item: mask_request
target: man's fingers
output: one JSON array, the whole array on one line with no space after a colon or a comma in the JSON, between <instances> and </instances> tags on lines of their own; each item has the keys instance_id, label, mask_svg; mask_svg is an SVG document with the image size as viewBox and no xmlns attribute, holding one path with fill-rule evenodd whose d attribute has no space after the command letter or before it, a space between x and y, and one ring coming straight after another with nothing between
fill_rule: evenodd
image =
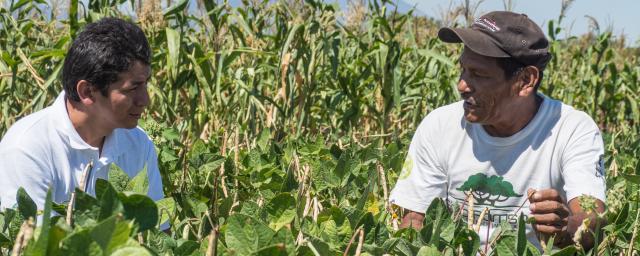
<instances>
[{"instance_id":1,"label":"man's fingers","mask_svg":"<svg viewBox=\"0 0 640 256\"><path fill-rule=\"evenodd\" d=\"M569 211L567 207L563 203L556 201L541 201L543 202L539 202L531 203L529 207L532 214L536 215L539 214L547 214L554 213L560 216L561 217L566 217L569 215Z\"/></svg>"},{"instance_id":2,"label":"man's fingers","mask_svg":"<svg viewBox=\"0 0 640 256\"><path fill-rule=\"evenodd\" d=\"M550 225L534 224L533 225L536 229L538 232L551 235L556 234L563 232L563 227Z\"/></svg>"},{"instance_id":3,"label":"man's fingers","mask_svg":"<svg viewBox=\"0 0 640 256\"><path fill-rule=\"evenodd\" d=\"M567 225L568 221L567 217L563 217L558 215L554 213L550 213L546 214L540 214L532 215L535 224L540 225L544 225L559 226L561 227Z\"/></svg>"},{"instance_id":4,"label":"man's fingers","mask_svg":"<svg viewBox=\"0 0 640 256\"><path fill-rule=\"evenodd\" d=\"M563 200L558 191L554 189L541 189L543 190L538 190L533 193L530 197L529 199L531 202L550 201L554 201L563 202ZM529 188L528 193L530 193L534 190L530 189Z\"/></svg>"}]
</instances>

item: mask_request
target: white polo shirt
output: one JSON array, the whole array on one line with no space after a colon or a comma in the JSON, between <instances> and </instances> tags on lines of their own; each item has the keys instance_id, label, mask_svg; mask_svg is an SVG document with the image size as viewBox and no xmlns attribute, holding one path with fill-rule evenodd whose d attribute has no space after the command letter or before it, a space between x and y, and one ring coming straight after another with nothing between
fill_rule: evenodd
<instances>
[{"instance_id":1,"label":"white polo shirt","mask_svg":"<svg viewBox=\"0 0 640 256\"><path fill-rule=\"evenodd\" d=\"M7 132L0 143L0 209L14 207L16 203L16 193L19 187L23 187L37 205L38 209L43 209L48 188L51 184L53 201L59 203L68 201L71 193L79 184L82 178L84 167L93 161L93 168L88 183L87 193L95 196L95 183L98 178L107 179L110 164L114 163L132 178L147 165L149 184L148 196L155 201L163 198L162 182L157 163L157 156L153 143L141 128L127 129L115 129L110 135L105 138L102 155L99 155L99 149L88 144L82 139L73 126L67 112L63 91L51 106L23 118L16 122Z\"/></svg>"}]
</instances>

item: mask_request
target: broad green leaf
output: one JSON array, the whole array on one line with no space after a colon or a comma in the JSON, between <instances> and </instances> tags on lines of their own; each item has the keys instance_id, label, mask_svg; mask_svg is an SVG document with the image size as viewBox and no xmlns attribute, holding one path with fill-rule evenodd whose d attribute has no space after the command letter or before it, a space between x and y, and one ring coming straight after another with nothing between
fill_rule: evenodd
<instances>
[{"instance_id":1,"label":"broad green leaf","mask_svg":"<svg viewBox=\"0 0 640 256\"><path fill-rule=\"evenodd\" d=\"M238 255L247 255L256 252L261 248L267 246L269 241L271 240L275 233L275 232L262 222L250 216L240 214L236 214L229 217L226 229L224 232L227 246Z\"/></svg>"},{"instance_id":2,"label":"broad green leaf","mask_svg":"<svg viewBox=\"0 0 640 256\"><path fill-rule=\"evenodd\" d=\"M109 254L115 249L126 244L132 231L131 225L126 221L118 220L123 217L115 215L106 219L93 228L90 232L92 239L100 246L102 250L105 254Z\"/></svg>"},{"instance_id":3,"label":"broad green leaf","mask_svg":"<svg viewBox=\"0 0 640 256\"><path fill-rule=\"evenodd\" d=\"M52 188L50 187L48 188L46 197L44 205L44 213L42 216L42 222L39 236L35 242L35 244L33 247L30 243L25 252L25 254L38 255L47 255L48 251L48 242L50 235L49 233L51 228L51 218L52 192Z\"/></svg>"},{"instance_id":4,"label":"broad green leaf","mask_svg":"<svg viewBox=\"0 0 640 256\"><path fill-rule=\"evenodd\" d=\"M640 184L640 175L620 174L628 181L636 184Z\"/></svg>"},{"instance_id":5,"label":"broad green leaf","mask_svg":"<svg viewBox=\"0 0 640 256\"><path fill-rule=\"evenodd\" d=\"M262 248L257 251L254 255L263 256L284 256L288 255L286 245L281 243L275 243L277 244L272 244Z\"/></svg>"},{"instance_id":6,"label":"broad green leaf","mask_svg":"<svg viewBox=\"0 0 640 256\"><path fill-rule=\"evenodd\" d=\"M575 255L577 251L577 249L573 246L569 246L564 248L563 249L556 252L551 255L553 256L568 256Z\"/></svg>"},{"instance_id":7,"label":"broad green leaf","mask_svg":"<svg viewBox=\"0 0 640 256\"><path fill-rule=\"evenodd\" d=\"M477 251L480 246L480 239L477 233L469 229L465 226L461 225L461 226L454 238L454 245L457 249L459 245L463 250L463 254L467 256L476 255Z\"/></svg>"},{"instance_id":8,"label":"broad green leaf","mask_svg":"<svg viewBox=\"0 0 640 256\"><path fill-rule=\"evenodd\" d=\"M136 193L146 195L148 194L149 184L149 182L147 170L147 166L146 163L142 170L140 170L136 176L131 179L127 185L126 190L126 191L130 191Z\"/></svg>"},{"instance_id":9,"label":"broad green leaf","mask_svg":"<svg viewBox=\"0 0 640 256\"><path fill-rule=\"evenodd\" d=\"M108 176L108 180L116 191L121 192L127 191L126 190L128 182L129 184L130 177L121 168L116 165L112 163L110 166Z\"/></svg>"},{"instance_id":10,"label":"broad green leaf","mask_svg":"<svg viewBox=\"0 0 640 256\"><path fill-rule=\"evenodd\" d=\"M295 239L293 235L291 230L287 228L281 228L280 231L279 229L268 244L273 245L277 244L281 245L285 247L283 249L288 253L284 255L295 255L296 249Z\"/></svg>"},{"instance_id":11,"label":"broad green leaf","mask_svg":"<svg viewBox=\"0 0 640 256\"><path fill-rule=\"evenodd\" d=\"M288 193L281 193L275 197L266 205L265 209L268 215L270 220L269 227L273 229L273 230L277 230L286 225L292 222L296 215L296 202L294 198Z\"/></svg>"},{"instance_id":12,"label":"broad green leaf","mask_svg":"<svg viewBox=\"0 0 640 256\"><path fill-rule=\"evenodd\" d=\"M118 195L124 209L124 215L126 219L133 220L138 226L138 230L141 232L153 228L157 225L158 221L158 210L156 205L153 200L146 196L145 195L135 194L126 195L120 192Z\"/></svg>"},{"instance_id":13,"label":"broad green leaf","mask_svg":"<svg viewBox=\"0 0 640 256\"><path fill-rule=\"evenodd\" d=\"M61 247L60 249L61 242L71 232L71 228L66 224L63 218L59 218L56 222L52 221L52 223L56 223L50 228L49 234L47 252L50 255L61 255Z\"/></svg>"},{"instance_id":14,"label":"broad green leaf","mask_svg":"<svg viewBox=\"0 0 640 256\"><path fill-rule=\"evenodd\" d=\"M158 213L160 221L158 222L161 224L167 222L170 218L170 214L173 214L176 208L176 206L174 198L168 197L170 198L164 198L156 202L157 208L158 206Z\"/></svg>"},{"instance_id":15,"label":"broad green leaf","mask_svg":"<svg viewBox=\"0 0 640 256\"><path fill-rule=\"evenodd\" d=\"M98 244L92 240L89 229L82 229L74 232L65 238L60 242L61 246L61 255L100 255L103 253Z\"/></svg>"},{"instance_id":16,"label":"broad green leaf","mask_svg":"<svg viewBox=\"0 0 640 256\"><path fill-rule=\"evenodd\" d=\"M99 178L96 182L96 197L99 199L100 211L98 218L98 220L103 220L115 214L123 211L123 206L119 199L116 191L111 184L107 181Z\"/></svg>"},{"instance_id":17,"label":"broad green leaf","mask_svg":"<svg viewBox=\"0 0 640 256\"><path fill-rule=\"evenodd\" d=\"M27 218L31 217L35 219L37 211L37 207L33 200L31 198L24 189L25 188L20 187L17 192L16 196L16 200L18 205L18 211L22 216L25 219L29 219Z\"/></svg>"},{"instance_id":18,"label":"broad green leaf","mask_svg":"<svg viewBox=\"0 0 640 256\"><path fill-rule=\"evenodd\" d=\"M199 245L197 242L189 240L185 240L187 241L183 241L175 250L175 255L190 255L194 253L199 247Z\"/></svg>"},{"instance_id":19,"label":"broad green leaf","mask_svg":"<svg viewBox=\"0 0 640 256\"><path fill-rule=\"evenodd\" d=\"M130 246L126 247L120 248L112 253L111 256L152 256L152 255L148 250L143 247L137 247Z\"/></svg>"},{"instance_id":20,"label":"broad green leaf","mask_svg":"<svg viewBox=\"0 0 640 256\"><path fill-rule=\"evenodd\" d=\"M417 254L417 256L438 256L442 255L441 251L440 253L437 247L433 246L424 246L422 247L421 247Z\"/></svg>"},{"instance_id":21,"label":"broad green leaf","mask_svg":"<svg viewBox=\"0 0 640 256\"><path fill-rule=\"evenodd\" d=\"M304 236L307 241L307 246L312 247L312 250L316 251L318 254L323 256L326 255L336 255L336 251L331 249L330 245L325 242L322 239L306 234Z\"/></svg>"}]
</instances>

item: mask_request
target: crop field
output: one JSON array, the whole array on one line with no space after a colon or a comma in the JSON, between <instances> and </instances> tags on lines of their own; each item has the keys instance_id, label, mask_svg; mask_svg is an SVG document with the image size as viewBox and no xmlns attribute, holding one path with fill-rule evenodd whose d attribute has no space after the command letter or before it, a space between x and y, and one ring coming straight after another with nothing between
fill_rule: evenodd
<instances>
[{"instance_id":1,"label":"crop field","mask_svg":"<svg viewBox=\"0 0 640 256\"><path fill-rule=\"evenodd\" d=\"M442 44L435 35L442 22L395 12L391 2L375 0L343 10L321 1L245 1L238 7L215 1L171 1L170 8L161 8L159 1L95 0L86 5L77 0L55 1L58 5L37 1L18 0L0 2L0 137L20 118L50 105L61 90L61 72L64 56L74 36L88 23L110 15L135 21L144 29L153 52L149 91L152 102L140 123L156 144L166 198L156 203L146 197L146 171L131 179L114 165L107 181L98 180L95 198L77 189L74 209L48 201L40 212L24 190L18 192L18 207L0 212L0 255L437 255L541 255L524 237L525 218L515 226L502 224L488 247L479 245L480 236L440 199L431 204L422 230L398 229L399 213L386 200L399 175L412 134L423 117L436 108L460 100L456 87L459 75L458 58L461 46ZM599 216L604 226L602 234L596 234L596 246L588 251L575 244L562 250L546 247L544 254L633 256L640 251L640 49L630 47L607 31L594 30L588 35L558 39L564 34L562 15L541 26L548 31L553 58L545 72L541 91L591 115L604 133L606 155L607 211ZM157 224L170 221L171 234L157 230ZM37 215L54 213L55 217L38 220ZM123 5L135 7L129 12Z\"/></svg>"}]
</instances>

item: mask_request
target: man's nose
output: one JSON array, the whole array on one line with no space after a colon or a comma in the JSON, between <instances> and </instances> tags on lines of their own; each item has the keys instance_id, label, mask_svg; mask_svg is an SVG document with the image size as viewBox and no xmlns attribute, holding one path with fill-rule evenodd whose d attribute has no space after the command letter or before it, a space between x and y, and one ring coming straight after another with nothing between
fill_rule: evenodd
<instances>
[{"instance_id":1,"label":"man's nose","mask_svg":"<svg viewBox=\"0 0 640 256\"><path fill-rule=\"evenodd\" d=\"M145 87L139 94L135 103L138 106L145 107L149 105L150 103L150 98L148 90L148 89L145 85Z\"/></svg>"},{"instance_id":2,"label":"man's nose","mask_svg":"<svg viewBox=\"0 0 640 256\"><path fill-rule=\"evenodd\" d=\"M471 89L464 78L462 77L458 80L457 88L459 92L459 93L464 94L462 93L467 93L471 92Z\"/></svg>"}]
</instances>

